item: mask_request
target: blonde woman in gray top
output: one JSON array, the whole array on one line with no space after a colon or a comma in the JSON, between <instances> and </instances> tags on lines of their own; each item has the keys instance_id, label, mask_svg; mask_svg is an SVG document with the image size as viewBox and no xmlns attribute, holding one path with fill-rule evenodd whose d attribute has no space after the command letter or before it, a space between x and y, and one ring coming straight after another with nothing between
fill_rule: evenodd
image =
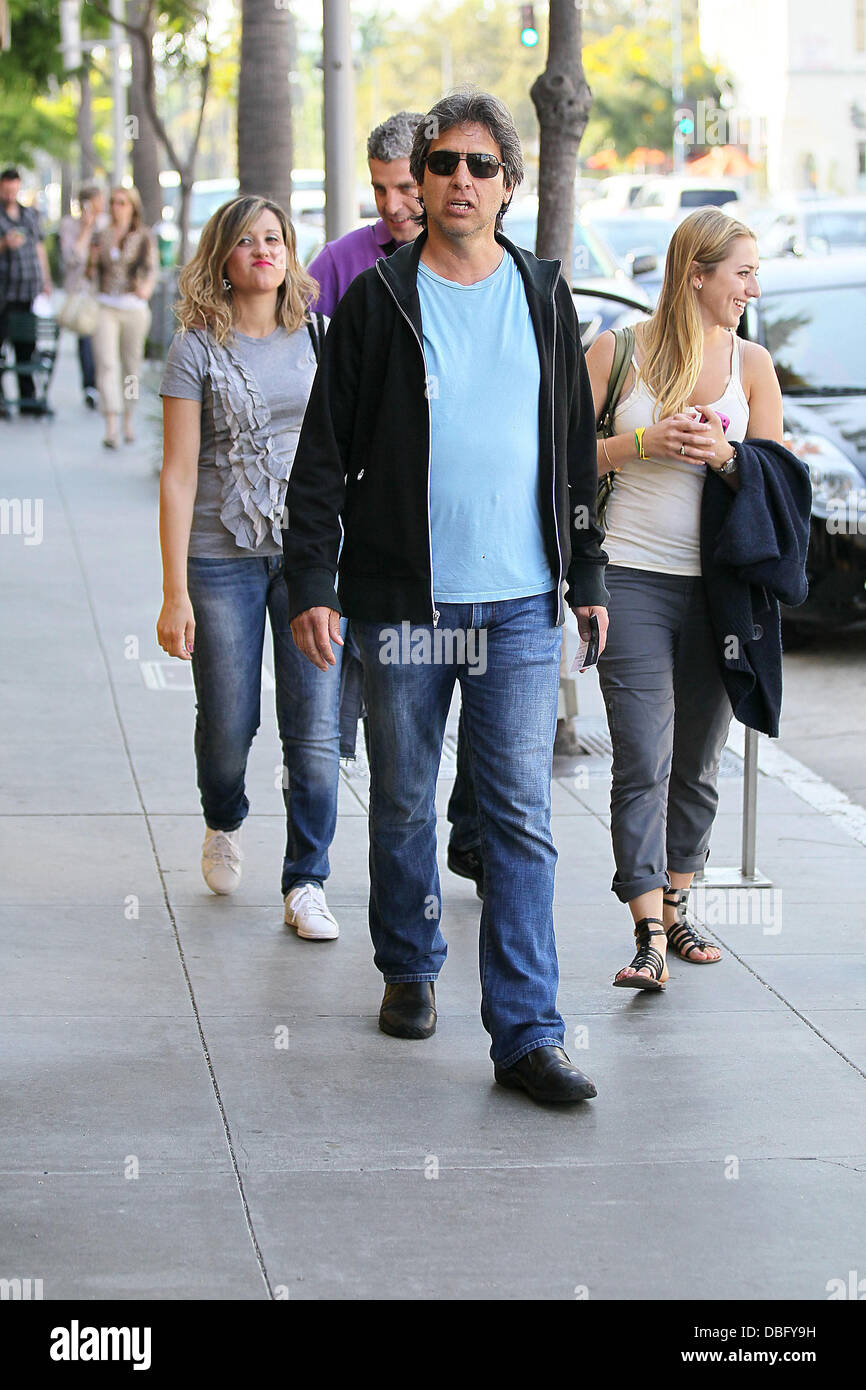
<instances>
[{"instance_id":1,"label":"blonde woman in gray top","mask_svg":"<svg viewBox=\"0 0 866 1390\"><path fill-rule=\"evenodd\" d=\"M598 472L616 474L606 513L607 585L611 595L609 637L598 667L613 745L611 824L616 871L612 890L631 910L638 953L612 982L621 987L658 990L668 978L666 946L691 963L716 963L721 952L691 927L685 910L692 876L704 865L718 801L716 775L732 714L701 580L700 510L707 469L715 469L732 489L738 488L736 442L749 437L782 440L782 401L772 362L765 349L736 336L747 301L759 295L757 245L750 229L715 209L692 213L679 225L669 245L662 291L654 315L635 328L635 354L613 417L614 435L598 443ZM591 347L586 358L598 415L604 407L614 356L614 334L607 331Z\"/></svg>"}]
</instances>

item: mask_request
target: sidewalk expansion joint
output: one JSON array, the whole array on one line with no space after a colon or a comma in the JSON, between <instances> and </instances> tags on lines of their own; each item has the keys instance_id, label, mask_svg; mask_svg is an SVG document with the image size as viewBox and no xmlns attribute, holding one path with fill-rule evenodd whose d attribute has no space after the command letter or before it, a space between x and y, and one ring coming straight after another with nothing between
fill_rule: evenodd
<instances>
[{"instance_id":1,"label":"sidewalk expansion joint","mask_svg":"<svg viewBox=\"0 0 866 1390\"><path fill-rule=\"evenodd\" d=\"M781 993L748 964L719 933L715 926L709 928L696 914L695 918L729 954L734 959L802 1022L843 1061L866 1081L866 1071L850 1058L817 1028L811 1020L799 1010Z\"/></svg>"}]
</instances>

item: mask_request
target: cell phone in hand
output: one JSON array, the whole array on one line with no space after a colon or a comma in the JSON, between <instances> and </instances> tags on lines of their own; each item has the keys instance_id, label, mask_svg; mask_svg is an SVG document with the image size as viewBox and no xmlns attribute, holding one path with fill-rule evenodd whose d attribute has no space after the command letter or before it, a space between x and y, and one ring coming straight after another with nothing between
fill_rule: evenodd
<instances>
[{"instance_id":1,"label":"cell phone in hand","mask_svg":"<svg viewBox=\"0 0 866 1390\"><path fill-rule=\"evenodd\" d=\"M600 630L597 614L591 614L589 620L590 633L588 641L579 637L577 653L571 667L571 671L583 671L597 664L600 652Z\"/></svg>"},{"instance_id":2,"label":"cell phone in hand","mask_svg":"<svg viewBox=\"0 0 866 1390\"><path fill-rule=\"evenodd\" d=\"M721 422L724 434L726 434L730 425L730 418L721 411L716 412ZM702 413L700 417L702 423L710 423L707 416Z\"/></svg>"}]
</instances>

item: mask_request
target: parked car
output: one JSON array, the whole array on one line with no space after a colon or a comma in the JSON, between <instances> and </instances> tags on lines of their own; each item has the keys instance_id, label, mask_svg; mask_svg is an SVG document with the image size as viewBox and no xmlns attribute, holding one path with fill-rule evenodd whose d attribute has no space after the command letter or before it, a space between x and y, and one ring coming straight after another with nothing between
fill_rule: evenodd
<instances>
[{"instance_id":1,"label":"parked car","mask_svg":"<svg viewBox=\"0 0 866 1390\"><path fill-rule=\"evenodd\" d=\"M648 179L633 200L632 208L663 217L679 220L698 208L707 206L724 207L739 200L741 196L737 183L723 179L709 180L687 176L656 176Z\"/></svg>"},{"instance_id":2,"label":"parked car","mask_svg":"<svg viewBox=\"0 0 866 1390\"><path fill-rule=\"evenodd\" d=\"M582 209L588 218L593 219L597 216L606 216L628 210L632 207L638 194L651 176L631 174L616 174L597 180L592 198L582 205Z\"/></svg>"},{"instance_id":3,"label":"parked car","mask_svg":"<svg viewBox=\"0 0 866 1390\"><path fill-rule=\"evenodd\" d=\"M651 309L650 296L636 283L593 227L586 224L578 217L575 221L572 287L591 296L594 291L600 291L597 302L590 312L589 299L583 294L581 302L588 317L581 320L583 329L593 328L593 333L632 322L634 318L622 316ZM503 220L503 233L517 245L535 251L538 206L536 198L522 200L511 208Z\"/></svg>"},{"instance_id":4,"label":"parked car","mask_svg":"<svg viewBox=\"0 0 866 1390\"><path fill-rule=\"evenodd\" d=\"M581 342L585 352L601 332L633 325L646 319L651 312L651 308L645 303L643 294L639 299L629 294L628 289L623 293L598 288L592 289L573 287L572 291L580 328Z\"/></svg>"},{"instance_id":5,"label":"parked car","mask_svg":"<svg viewBox=\"0 0 866 1390\"><path fill-rule=\"evenodd\" d=\"M239 193L238 179L197 180L193 185L190 201L188 238L188 248L190 255L197 247L202 228L217 209ZM293 221L321 215L324 208L324 173L320 170L295 169L292 175L291 213ZM310 258L324 241L324 235L310 253ZM301 244L299 235L299 253Z\"/></svg>"},{"instance_id":6,"label":"parked car","mask_svg":"<svg viewBox=\"0 0 866 1390\"><path fill-rule=\"evenodd\" d=\"M861 326L866 315L866 256L850 252L827 257L779 259L762 264L760 275L762 295L747 306L744 335L762 343L772 354L783 397L786 444L809 465L813 488L812 518L807 564L810 596L802 607L782 613L787 636L797 638L818 628L842 628L866 623L866 347Z\"/></svg>"},{"instance_id":7,"label":"parked car","mask_svg":"<svg viewBox=\"0 0 866 1390\"><path fill-rule=\"evenodd\" d=\"M678 224L676 220L627 211L605 217L595 216L591 222L592 228L601 235L636 282L649 296L653 305L657 300L664 274L665 259L669 242ZM581 215L581 222L586 220L586 208Z\"/></svg>"},{"instance_id":8,"label":"parked car","mask_svg":"<svg viewBox=\"0 0 866 1390\"><path fill-rule=\"evenodd\" d=\"M783 200L775 200L769 209L763 209L763 224L755 227L759 237L759 249L763 256L826 254L866 247L866 197L837 198L791 198Z\"/></svg>"}]
</instances>

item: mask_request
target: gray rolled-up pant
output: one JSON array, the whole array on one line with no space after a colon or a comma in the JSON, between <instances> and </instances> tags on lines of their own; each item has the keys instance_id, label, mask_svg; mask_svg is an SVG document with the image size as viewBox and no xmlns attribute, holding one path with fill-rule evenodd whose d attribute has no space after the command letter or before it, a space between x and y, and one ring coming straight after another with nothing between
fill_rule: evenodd
<instances>
[{"instance_id":1,"label":"gray rolled-up pant","mask_svg":"<svg viewBox=\"0 0 866 1390\"><path fill-rule=\"evenodd\" d=\"M616 871L611 889L625 903L652 889L669 886L668 871L687 873L699 870L705 863L718 800L717 772L733 711L721 677L721 659L710 625L702 579L608 565L604 576L610 593L608 642L599 662L600 685L605 702L613 750L611 826Z\"/></svg>"}]
</instances>

